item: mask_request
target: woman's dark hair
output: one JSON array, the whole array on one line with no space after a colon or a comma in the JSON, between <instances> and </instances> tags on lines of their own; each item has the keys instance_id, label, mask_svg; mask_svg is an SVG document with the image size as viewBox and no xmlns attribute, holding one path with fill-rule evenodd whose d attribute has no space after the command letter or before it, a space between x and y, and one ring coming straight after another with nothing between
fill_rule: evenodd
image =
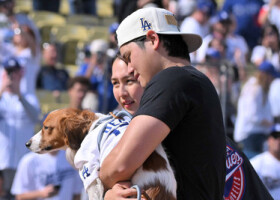
<instances>
[{"instance_id":1,"label":"woman's dark hair","mask_svg":"<svg viewBox=\"0 0 280 200\"><path fill-rule=\"evenodd\" d=\"M264 38L265 35L270 34L273 32L274 33L277 35L278 44L280 47L280 37L279 32L277 28L274 24L267 23L262 29L261 36L261 38Z\"/></svg>"},{"instance_id":2,"label":"woman's dark hair","mask_svg":"<svg viewBox=\"0 0 280 200\"><path fill-rule=\"evenodd\" d=\"M181 35L170 35L158 34L160 41L162 41L164 46L168 53L168 56L177 57L181 58L186 59L189 61L190 61L190 59L188 47ZM145 48L144 43L146 36L142 36L140 37L135 39L130 42L134 42L141 48Z\"/></svg>"}]
</instances>

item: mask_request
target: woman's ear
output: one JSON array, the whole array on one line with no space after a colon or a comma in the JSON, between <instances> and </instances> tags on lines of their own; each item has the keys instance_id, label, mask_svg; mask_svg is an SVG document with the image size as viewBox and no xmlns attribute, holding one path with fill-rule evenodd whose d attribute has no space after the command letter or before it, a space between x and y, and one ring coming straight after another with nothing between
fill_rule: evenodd
<instances>
[{"instance_id":1,"label":"woman's ear","mask_svg":"<svg viewBox=\"0 0 280 200\"><path fill-rule=\"evenodd\" d=\"M146 34L146 36L147 40L151 42L154 49L154 50L158 49L159 45L159 38L158 34L154 31L153 30L149 30Z\"/></svg>"}]
</instances>

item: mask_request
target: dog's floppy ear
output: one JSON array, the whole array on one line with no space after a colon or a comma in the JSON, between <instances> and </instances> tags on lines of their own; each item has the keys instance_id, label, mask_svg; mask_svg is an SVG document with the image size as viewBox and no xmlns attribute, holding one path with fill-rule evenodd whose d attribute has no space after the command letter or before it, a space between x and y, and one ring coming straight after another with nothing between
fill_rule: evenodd
<instances>
[{"instance_id":1,"label":"dog's floppy ear","mask_svg":"<svg viewBox=\"0 0 280 200\"><path fill-rule=\"evenodd\" d=\"M93 112L87 111L74 110L73 112L69 112L67 113L62 117L61 118L59 122L60 126L59 128L61 132L63 132L65 136L65 140L69 147L74 150L78 150L84 138L88 132L91 125L93 121L97 118Z\"/></svg>"}]
</instances>

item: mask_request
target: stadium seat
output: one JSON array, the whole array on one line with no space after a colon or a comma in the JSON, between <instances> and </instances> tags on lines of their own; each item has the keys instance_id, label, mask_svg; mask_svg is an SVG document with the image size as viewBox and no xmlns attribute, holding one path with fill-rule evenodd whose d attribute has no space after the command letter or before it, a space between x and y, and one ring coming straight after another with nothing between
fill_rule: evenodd
<instances>
[{"instance_id":1,"label":"stadium seat","mask_svg":"<svg viewBox=\"0 0 280 200\"><path fill-rule=\"evenodd\" d=\"M98 17L90 15L82 14L75 14L71 15L68 15L66 19L67 19L67 24L82 25L88 27L90 27L95 26L100 24L100 21Z\"/></svg>"},{"instance_id":2,"label":"stadium seat","mask_svg":"<svg viewBox=\"0 0 280 200\"><path fill-rule=\"evenodd\" d=\"M32 2L32 0L15 0L15 4L14 11L16 13L23 13L27 14L32 11L33 7Z\"/></svg>"},{"instance_id":3,"label":"stadium seat","mask_svg":"<svg viewBox=\"0 0 280 200\"><path fill-rule=\"evenodd\" d=\"M114 13L113 10L113 1L111 0L98 0L97 3L97 15L100 17L112 17Z\"/></svg>"},{"instance_id":4,"label":"stadium seat","mask_svg":"<svg viewBox=\"0 0 280 200\"><path fill-rule=\"evenodd\" d=\"M86 27L79 25L66 24L61 26L56 26L51 29L51 37L52 41L65 42L71 39L74 39L82 41L87 41L88 37L88 31Z\"/></svg>"},{"instance_id":5,"label":"stadium seat","mask_svg":"<svg viewBox=\"0 0 280 200\"><path fill-rule=\"evenodd\" d=\"M56 26L51 29L51 40L52 42L56 42L58 45L58 49L60 53L61 58L60 62L64 65L75 65L76 63L77 56L79 51L84 48L85 43L88 41L88 31L86 27L78 25L72 25L66 24L68 25L60 26Z\"/></svg>"},{"instance_id":6,"label":"stadium seat","mask_svg":"<svg viewBox=\"0 0 280 200\"><path fill-rule=\"evenodd\" d=\"M88 41L91 41L97 39L101 39L108 40L109 36L109 31L107 26L93 26L95 27L91 27L88 31L89 35L89 37Z\"/></svg>"},{"instance_id":7,"label":"stadium seat","mask_svg":"<svg viewBox=\"0 0 280 200\"><path fill-rule=\"evenodd\" d=\"M31 11L28 16L32 19L38 28L39 28L42 40L42 43L47 42L49 42L51 38L51 28L55 26L60 26L66 24L66 19L61 15L57 13L45 11Z\"/></svg>"}]
</instances>

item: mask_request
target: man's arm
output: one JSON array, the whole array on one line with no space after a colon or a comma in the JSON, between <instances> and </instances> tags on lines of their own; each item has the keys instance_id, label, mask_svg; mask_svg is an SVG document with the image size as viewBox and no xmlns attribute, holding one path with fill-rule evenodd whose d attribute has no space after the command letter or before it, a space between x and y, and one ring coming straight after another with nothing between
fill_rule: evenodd
<instances>
[{"instance_id":1,"label":"man's arm","mask_svg":"<svg viewBox=\"0 0 280 200\"><path fill-rule=\"evenodd\" d=\"M53 185L49 185L44 188L40 190L36 190L27 192L20 194L15 195L16 199L17 200L28 200L42 198L46 198L51 197L58 194L58 190L55 189Z\"/></svg>"},{"instance_id":2,"label":"man's arm","mask_svg":"<svg viewBox=\"0 0 280 200\"><path fill-rule=\"evenodd\" d=\"M115 183L122 181L130 180L135 171L140 167L149 156L164 139L170 132L170 128L166 124L159 120L153 117L145 115L140 115L133 118L120 141L116 146L109 154L105 159L101 166L100 173L100 178L106 188L112 188Z\"/></svg>"}]
</instances>

